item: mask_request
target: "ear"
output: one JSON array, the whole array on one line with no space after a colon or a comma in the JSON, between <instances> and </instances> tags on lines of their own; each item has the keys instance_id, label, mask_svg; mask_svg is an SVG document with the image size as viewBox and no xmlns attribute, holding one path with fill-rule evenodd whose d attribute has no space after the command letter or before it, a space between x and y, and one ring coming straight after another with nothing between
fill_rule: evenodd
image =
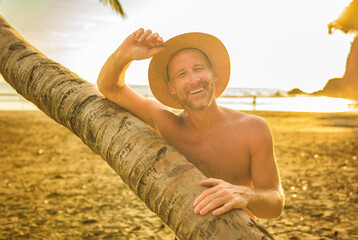
<instances>
[{"instance_id":1,"label":"ear","mask_svg":"<svg viewBox=\"0 0 358 240\"><path fill-rule=\"evenodd\" d=\"M214 84L218 82L219 79L218 78L217 73L216 75L215 71L212 71L213 80Z\"/></svg>"},{"instance_id":2,"label":"ear","mask_svg":"<svg viewBox=\"0 0 358 240\"><path fill-rule=\"evenodd\" d=\"M214 81L216 81L218 78L216 73L212 68L212 73Z\"/></svg>"},{"instance_id":3,"label":"ear","mask_svg":"<svg viewBox=\"0 0 358 240\"><path fill-rule=\"evenodd\" d=\"M174 87L172 83L171 82L167 82L167 84L169 91L172 95L176 95L176 92Z\"/></svg>"}]
</instances>

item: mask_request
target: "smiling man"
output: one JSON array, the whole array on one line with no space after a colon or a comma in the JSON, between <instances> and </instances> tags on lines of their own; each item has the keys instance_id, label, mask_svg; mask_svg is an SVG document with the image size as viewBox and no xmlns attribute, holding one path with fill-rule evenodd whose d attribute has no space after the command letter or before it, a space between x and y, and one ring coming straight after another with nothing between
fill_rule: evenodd
<instances>
[{"instance_id":1,"label":"smiling man","mask_svg":"<svg viewBox=\"0 0 358 240\"><path fill-rule=\"evenodd\" d=\"M261 118L218 106L216 100L226 88L230 74L230 61L226 49L220 40L208 34L200 33L188 33L177 36L165 42L157 33L153 33L149 30L139 29L125 39L118 49L110 56L100 72L98 80L98 87L106 98L131 112L146 123L156 132L170 143L201 171L209 179L205 180L200 184L208 187L193 203L195 213L204 215L210 212L216 216L237 208L243 209L251 217L271 218L280 216L284 203L284 199L277 167L274 156L272 138L266 122ZM144 98L138 95L125 85L124 78L125 72L130 63L134 60L152 58L149 68L149 83L154 96L158 101ZM169 108L184 109L180 114L173 113Z\"/></svg>"}]
</instances>

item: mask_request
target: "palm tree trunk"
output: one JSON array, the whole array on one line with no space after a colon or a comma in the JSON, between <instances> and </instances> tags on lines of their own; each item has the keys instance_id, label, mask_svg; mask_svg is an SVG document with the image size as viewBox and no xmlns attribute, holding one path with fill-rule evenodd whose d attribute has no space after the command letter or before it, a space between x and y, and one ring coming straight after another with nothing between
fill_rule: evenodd
<instances>
[{"instance_id":1,"label":"palm tree trunk","mask_svg":"<svg viewBox=\"0 0 358 240\"><path fill-rule=\"evenodd\" d=\"M174 230L178 237L184 239L273 239L266 231L252 220L242 210L235 210L216 218L210 214L206 216L199 216L193 213L193 201L204 188L200 185L200 181L206 177L171 146L148 128L141 121L103 97L93 85L81 79L69 70L47 58L22 39L0 15L0 72L8 83L19 93L34 104L54 120L68 128L96 153L101 155L148 207L160 217L162 221Z\"/></svg>"}]
</instances>

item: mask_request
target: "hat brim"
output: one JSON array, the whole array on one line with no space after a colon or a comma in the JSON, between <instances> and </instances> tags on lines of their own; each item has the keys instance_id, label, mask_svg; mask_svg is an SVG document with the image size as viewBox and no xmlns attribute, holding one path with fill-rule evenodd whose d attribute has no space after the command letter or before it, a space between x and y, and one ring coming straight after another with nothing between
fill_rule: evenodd
<instances>
[{"instance_id":1,"label":"hat brim","mask_svg":"<svg viewBox=\"0 0 358 240\"><path fill-rule=\"evenodd\" d=\"M221 41L215 37L209 34L196 32L179 35L168 40L164 44L165 50L153 56L149 65L148 76L150 88L155 98L164 105L177 109L182 109L184 108L175 95L171 94L169 91L166 80L166 69L168 62L175 53L182 49L189 48L197 48L205 52L211 61L213 70L216 76L215 85L215 98L219 97L225 89L228 83L230 76L230 60L229 55L225 47Z\"/></svg>"}]
</instances>

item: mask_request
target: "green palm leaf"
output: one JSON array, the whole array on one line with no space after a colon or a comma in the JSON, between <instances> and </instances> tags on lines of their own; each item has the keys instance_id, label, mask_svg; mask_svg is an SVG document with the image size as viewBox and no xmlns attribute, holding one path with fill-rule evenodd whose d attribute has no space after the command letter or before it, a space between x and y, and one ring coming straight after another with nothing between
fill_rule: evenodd
<instances>
[{"instance_id":1,"label":"green palm leaf","mask_svg":"<svg viewBox=\"0 0 358 240\"><path fill-rule=\"evenodd\" d=\"M106 3L104 4L109 4L113 10L114 10L118 13L123 17L125 17L125 14L121 5L119 1L117 0L101 0L99 1Z\"/></svg>"}]
</instances>

